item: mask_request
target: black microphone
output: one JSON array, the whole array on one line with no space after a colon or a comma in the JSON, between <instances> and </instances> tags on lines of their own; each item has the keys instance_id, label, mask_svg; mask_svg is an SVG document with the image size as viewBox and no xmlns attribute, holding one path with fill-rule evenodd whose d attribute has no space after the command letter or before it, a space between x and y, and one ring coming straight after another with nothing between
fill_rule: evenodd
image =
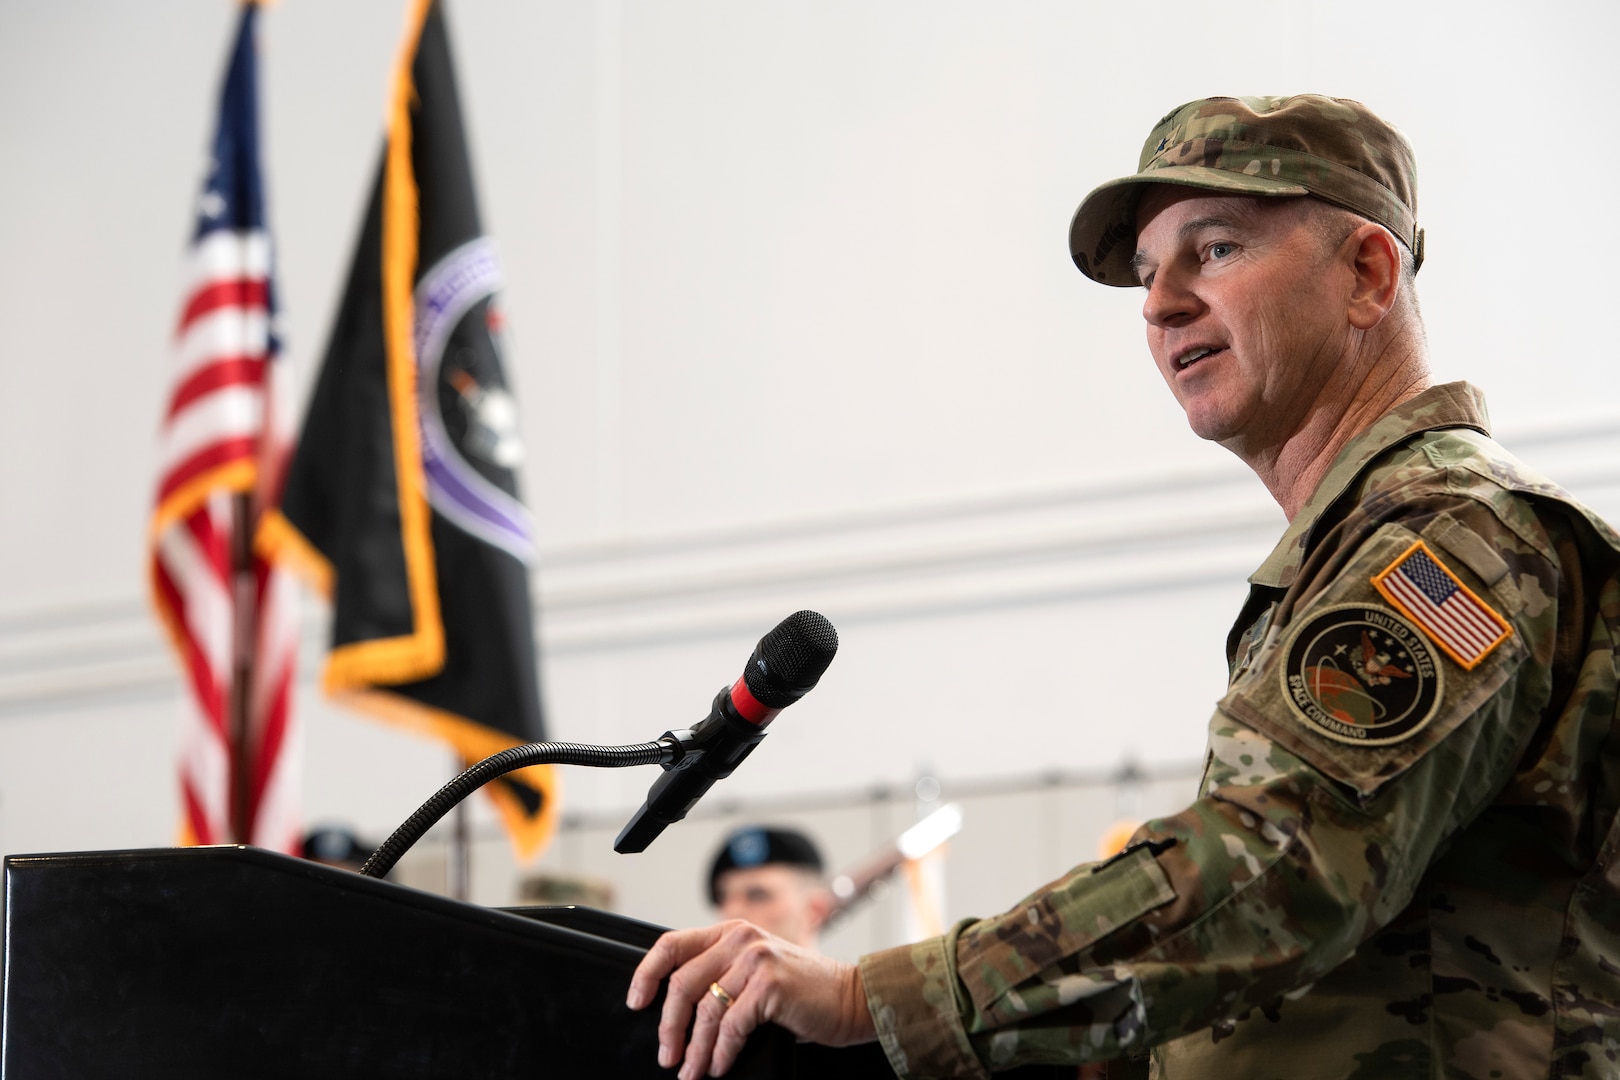
<instances>
[{"instance_id":1,"label":"black microphone","mask_svg":"<svg viewBox=\"0 0 1620 1080\"><path fill-rule=\"evenodd\" d=\"M709 715L692 728L666 732L659 741L672 740L678 748L677 756L663 766L665 772L654 782L644 802L613 843L616 853L642 852L668 825L682 819L714 782L729 775L765 736L765 728L778 713L813 688L835 655L838 646L837 631L823 615L805 610L793 613L759 640L743 673L730 688L723 688L714 700Z\"/></svg>"}]
</instances>

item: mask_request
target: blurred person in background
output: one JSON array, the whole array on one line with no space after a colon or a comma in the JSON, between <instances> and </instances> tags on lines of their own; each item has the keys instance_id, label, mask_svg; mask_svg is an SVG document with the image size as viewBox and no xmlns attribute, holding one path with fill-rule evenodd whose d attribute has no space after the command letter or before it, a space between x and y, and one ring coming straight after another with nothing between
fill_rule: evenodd
<instances>
[{"instance_id":1,"label":"blurred person in background","mask_svg":"<svg viewBox=\"0 0 1620 1080\"><path fill-rule=\"evenodd\" d=\"M819 932L832 910L833 898L823 879L823 860L815 844L803 833L789 828L749 826L732 831L713 859L708 878L710 899L723 920L744 919L779 937L809 949L817 949Z\"/></svg>"},{"instance_id":2,"label":"blurred person in background","mask_svg":"<svg viewBox=\"0 0 1620 1080\"><path fill-rule=\"evenodd\" d=\"M323 825L310 830L304 837L302 852L304 858L327 865L358 872L378 845L366 842L344 825Z\"/></svg>"}]
</instances>

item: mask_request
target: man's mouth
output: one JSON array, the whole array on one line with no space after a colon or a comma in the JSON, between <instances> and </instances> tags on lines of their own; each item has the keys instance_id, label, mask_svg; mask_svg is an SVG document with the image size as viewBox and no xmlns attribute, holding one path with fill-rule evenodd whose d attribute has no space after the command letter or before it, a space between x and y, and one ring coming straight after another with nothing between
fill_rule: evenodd
<instances>
[{"instance_id":1,"label":"man's mouth","mask_svg":"<svg viewBox=\"0 0 1620 1080\"><path fill-rule=\"evenodd\" d=\"M1175 363L1178 370L1184 370L1199 361L1222 350L1217 348L1200 346L1189 350L1176 358Z\"/></svg>"}]
</instances>

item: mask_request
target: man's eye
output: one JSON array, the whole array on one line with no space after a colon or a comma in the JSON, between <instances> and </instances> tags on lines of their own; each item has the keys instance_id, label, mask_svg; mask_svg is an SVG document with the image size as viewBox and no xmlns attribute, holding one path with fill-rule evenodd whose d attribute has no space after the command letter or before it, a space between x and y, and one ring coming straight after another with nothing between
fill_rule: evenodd
<instances>
[{"instance_id":1,"label":"man's eye","mask_svg":"<svg viewBox=\"0 0 1620 1080\"><path fill-rule=\"evenodd\" d=\"M1211 258L1216 259L1222 259L1232 254L1235 249L1233 244L1226 242L1218 242L1211 245L1208 250Z\"/></svg>"}]
</instances>

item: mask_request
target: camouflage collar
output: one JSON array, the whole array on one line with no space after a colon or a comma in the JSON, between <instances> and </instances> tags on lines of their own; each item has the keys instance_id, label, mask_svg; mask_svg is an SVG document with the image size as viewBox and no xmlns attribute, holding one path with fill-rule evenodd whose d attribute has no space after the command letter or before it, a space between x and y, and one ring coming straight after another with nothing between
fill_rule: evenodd
<instances>
[{"instance_id":1,"label":"camouflage collar","mask_svg":"<svg viewBox=\"0 0 1620 1080\"><path fill-rule=\"evenodd\" d=\"M1412 399L1392 409L1343 448L1309 500L1292 521L1277 546L1249 579L1252 585L1285 588L1293 583L1303 562L1316 523L1376 459L1390 449L1425 431L1466 426L1489 436L1489 421L1484 396L1478 388L1461 381L1431 387Z\"/></svg>"}]
</instances>

